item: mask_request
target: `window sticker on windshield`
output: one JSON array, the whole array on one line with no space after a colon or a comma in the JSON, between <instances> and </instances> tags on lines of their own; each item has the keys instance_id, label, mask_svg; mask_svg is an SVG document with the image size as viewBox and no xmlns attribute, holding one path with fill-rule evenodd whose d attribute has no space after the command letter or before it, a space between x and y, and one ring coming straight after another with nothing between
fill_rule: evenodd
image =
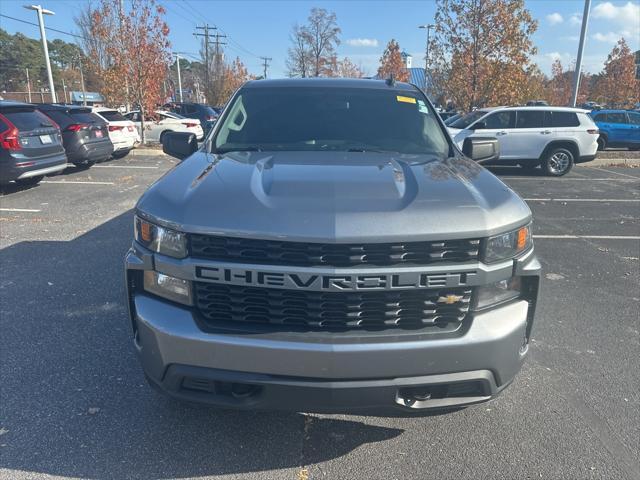
<instances>
[{"instance_id":1,"label":"window sticker on windshield","mask_svg":"<svg viewBox=\"0 0 640 480\"><path fill-rule=\"evenodd\" d=\"M426 105L423 100L418 100L417 103L419 112L422 113L428 114L429 113L428 109Z\"/></svg>"},{"instance_id":2,"label":"window sticker on windshield","mask_svg":"<svg viewBox=\"0 0 640 480\"><path fill-rule=\"evenodd\" d=\"M416 103L416 99L411 97L401 96L397 96L397 101L407 103L414 104Z\"/></svg>"}]
</instances>

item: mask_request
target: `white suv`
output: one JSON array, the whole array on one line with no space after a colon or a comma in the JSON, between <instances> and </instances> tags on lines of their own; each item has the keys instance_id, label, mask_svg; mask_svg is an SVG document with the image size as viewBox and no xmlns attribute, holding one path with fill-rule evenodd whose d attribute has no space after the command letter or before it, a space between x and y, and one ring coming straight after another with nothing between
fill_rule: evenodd
<instances>
[{"instance_id":1,"label":"white suv","mask_svg":"<svg viewBox=\"0 0 640 480\"><path fill-rule=\"evenodd\" d=\"M574 163L590 161L595 158L597 151L598 128L588 114L587 110L563 107L538 107L499 107L476 110L463 116L449 125L450 134L461 149L466 137L496 137L500 145L500 163L518 164L526 168L534 168L541 165L548 175L559 176L569 173Z\"/></svg>"},{"instance_id":2,"label":"white suv","mask_svg":"<svg viewBox=\"0 0 640 480\"><path fill-rule=\"evenodd\" d=\"M133 122L124 117L118 110L104 107L94 107L93 112L106 120L108 124L108 134L110 139L114 146L113 158L124 158L134 147L140 143L140 137Z\"/></svg>"}]
</instances>

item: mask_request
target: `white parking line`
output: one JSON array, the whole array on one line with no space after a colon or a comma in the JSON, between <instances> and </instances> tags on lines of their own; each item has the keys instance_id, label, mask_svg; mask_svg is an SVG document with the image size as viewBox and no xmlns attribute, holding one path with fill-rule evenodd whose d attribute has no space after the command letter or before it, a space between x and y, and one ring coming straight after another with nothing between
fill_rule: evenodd
<instances>
[{"instance_id":1,"label":"white parking line","mask_svg":"<svg viewBox=\"0 0 640 480\"><path fill-rule=\"evenodd\" d=\"M606 172L617 175L637 179L635 180L639 179L639 177L619 172L601 168L597 168L597 170ZM592 170L596 170L596 168L592 167L584 167Z\"/></svg>"},{"instance_id":2,"label":"white parking line","mask_svg":"<svg viewBox=\"0 0 640 480\"><path fill-rule=\"evenodd\" d=\"M43 181L39 183L50 184L78 184L99 185L114 185L114 182L110 182L90 181Z\"/></svg>"},{"instance_id":3,"label":"white parking line","mask_svg":"<svg viewBox=\"0 0 640 480\"><path fill-rule=\"evenodd\" d=\"M578 177L580 178L572 177L562 177L560 179L553 177L547 177L546 179L552 180L571 181L606 181L623 182L627 182L640 181L640 177L636 177L629 175L624 175L631 178L598 178ZM505 176L500 178L507 183L510 180L527 180L531 181L532 179L539 180L544 180L546 177L525 177Z\"/></svg>"},{"instance_id":4,"label":"white parking line","mask_svg":"<svg viewBox=\"0 0 640 480\"><path fill-rule=\"evenodd\" d=\"M640 202L640 199L585 199L553 198L524 198L525 201L538 202Z\"/></svg>"},{"instance_id":5,"label":"white parking line","mask_svg":"<svg viewBox=\"0 0 640 480\"><path fill-rule=\"evenodd\" d=\"M600 239L623 240L640 240L640 236L618 236L596 235L538 235L533 234L533 239Z\"/></svg>"},{"instance_id":6,"label":"white parking line","mask_svg":"<svg viewBox=\"0 0 640 480\"><path fill-rule=\"evenodd\" d=\"M103 168L124 169L157 169L160 167L156 166L143 166L123 165L95 165L91 168Z\"/></svg>"},{"instance_id":7,"label":"white parking line","mask_svg":"<svg viewBox=\"0 0 640 480\"><path fill-rule=\"evenodd\" d=\"M0 211L7 212L21 212L34 213L38 213L42 211L38 209L29 209L11 208L0 208Z\"/></svg>"}]
</instances>

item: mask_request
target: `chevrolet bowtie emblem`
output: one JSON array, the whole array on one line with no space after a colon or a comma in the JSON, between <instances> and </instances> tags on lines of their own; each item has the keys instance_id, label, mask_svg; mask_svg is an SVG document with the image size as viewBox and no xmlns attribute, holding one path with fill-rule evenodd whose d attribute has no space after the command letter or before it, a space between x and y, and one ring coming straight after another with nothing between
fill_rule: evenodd
<instances>
[{"instance_id":1,"label":"chevrolet bowtie emblem","mask_svg":"<svg viewBox=\"0 0 640 480\"><path fill-rule=\"evenodd\" d=\"M463 296L450 294L451 295L441 296L437 299L437 303L440 303L453 304L459 301L463 298Z\"/></svg>"}]
</instances>

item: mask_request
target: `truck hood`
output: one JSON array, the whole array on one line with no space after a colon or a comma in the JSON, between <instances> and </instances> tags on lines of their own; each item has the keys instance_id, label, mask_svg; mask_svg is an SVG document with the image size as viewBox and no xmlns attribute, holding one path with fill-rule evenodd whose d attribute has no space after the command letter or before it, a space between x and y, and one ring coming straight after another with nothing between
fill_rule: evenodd
<instances>
[{"instance_id":1,"label":"truck hood","mask_svg":"<svg viewBox=\"0 0 640 480\"><path fill-rule=\"evenodd\" d=\"M460 157L442 160L426 155L350 152L237 152L220 155L197 152L157 181L138 202L137 211L151 220L181 231L256 238L327 242L376 242L433 240L483 237L516 228L530 221L531 213L528 207L514 192L488 171L470 160Z\"/></svg>"}]
</instances>

